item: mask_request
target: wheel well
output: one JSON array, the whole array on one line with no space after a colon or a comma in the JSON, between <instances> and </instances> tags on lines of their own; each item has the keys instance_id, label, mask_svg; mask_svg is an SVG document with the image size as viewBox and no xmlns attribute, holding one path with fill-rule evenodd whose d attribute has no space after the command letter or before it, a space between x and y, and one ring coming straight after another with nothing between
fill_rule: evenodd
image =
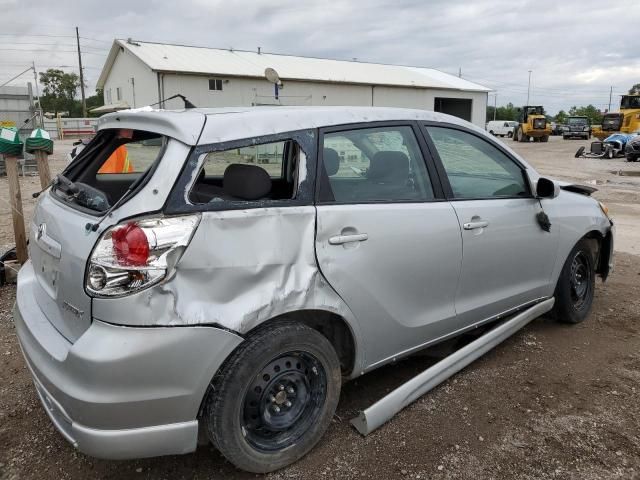
<instances>
[{"instance_id":1,"label":"wheel well","mask_svg":"<svg viewBox=\"0 0 640 480\"><path fill-rule=\"evenodd\" d=\"M284 321L289 321L301 323L316 330L323 335L329 340L336 352L340 361L342 374L347 375L353 370L355 358L355 342L353 334L348 324L340 315L330 312L322 310L301 310L280 315L261 324L255 328L264 328L273 322Z\"/></svg>"},{"instance_id":2,"label":"wheel well","mask_svg":"<svg viewBox=\"0 0 640 480\"><path fill-rule=\"evenodd\" d=\"M610 230L604 237L600 231L592 231L587 233L584 238L591 239L594 243L594 247L592 247L596 260L596 272L602 277L603 281L608 277L611 251L611 244L613 240Z\"/></svg>"},{"instance_id":3,"label":"wheel well","mask_svg":"<svg viewBox=\"0 0 640 480\"><path fill-rule=\"evenodd\" d=\"M610 243L612 240L610 231L604 237L601 232L593 230L587 233L583 238L588 240L595 259L595 271L602 277L603 281L607 278L609 272L610 250Z\"/></svg>"}]
</instances>

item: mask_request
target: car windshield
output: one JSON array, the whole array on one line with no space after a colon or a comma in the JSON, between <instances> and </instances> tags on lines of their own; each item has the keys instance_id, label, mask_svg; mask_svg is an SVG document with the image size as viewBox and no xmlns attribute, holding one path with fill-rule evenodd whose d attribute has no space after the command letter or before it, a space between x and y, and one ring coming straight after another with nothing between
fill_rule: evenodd
<instances>
[{"instance_id":1,"label":"car windshield","mask_svg":"<svg viewBox=\"0 0 640 480\"><path fill-rule=\"evenodd\" d=\"M577 117L575 118L569 118L566 122L570 125L587 125L588 122L586 118L583 118Z\"/></svg>"}]
</instances>

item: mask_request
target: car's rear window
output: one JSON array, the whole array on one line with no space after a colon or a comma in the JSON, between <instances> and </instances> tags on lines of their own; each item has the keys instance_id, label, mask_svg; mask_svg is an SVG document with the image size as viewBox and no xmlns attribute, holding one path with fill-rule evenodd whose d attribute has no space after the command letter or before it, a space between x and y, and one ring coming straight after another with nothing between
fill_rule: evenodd
<instances>
[{"instance_id":1,"label":"car's rear window","mask_svg":"<svg viewBox=\"0 0 640 480\"><path fill-rule=\"evenodd\" d=\"M53 190L56 195L64 200L81 208L100 213L109 209L133 188L140 184L161 156L167 141L166 137L155 133L129 129L109 129L100 131L62 174L63 178L56 181Z\"/></svg>"}]
</instances>

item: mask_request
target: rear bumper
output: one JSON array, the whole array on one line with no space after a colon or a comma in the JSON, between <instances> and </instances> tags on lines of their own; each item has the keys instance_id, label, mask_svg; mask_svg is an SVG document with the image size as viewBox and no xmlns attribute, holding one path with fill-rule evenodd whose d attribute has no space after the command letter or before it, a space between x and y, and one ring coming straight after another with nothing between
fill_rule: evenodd
<instances>
[{"instance_id":1,"label":"rear bumper","mask_svg":"<svg viewBox=\"0 0 640 480\"><path fill-rule=\"evenodd\" d=\"M100 458L121 459L185 453L196 450L198 427L197 414L210 380L231 351L241 342L242 338L232 333L212 327L171 327L149 328L120 327L94 320L88 330L73 344L69 343L49 322L33 298L33 283L36 279L28 262L19 273L17 296L14 314L17 336L40 398L51 420L64 437L82 452Z\"/></svg>"}]
</instances>

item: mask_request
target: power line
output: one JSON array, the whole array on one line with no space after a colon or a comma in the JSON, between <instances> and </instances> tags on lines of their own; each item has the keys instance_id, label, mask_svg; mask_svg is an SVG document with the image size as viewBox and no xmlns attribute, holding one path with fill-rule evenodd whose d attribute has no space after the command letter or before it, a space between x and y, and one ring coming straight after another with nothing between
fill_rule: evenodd
<instances>
[{"instance_id":1,"label":"power line","mask_svg":"<svg viewBox=\"0 0 640 480\"><path fill-rule=\"evenodd\" d=\"M49 49L50 50L44 49L28 49L6 48L0 47L0 51L10 51L25 52L48 53L78 53L74 50L65 50L53 49L55 50ZM82 53L92 54L97 55L106 56L105 53L98 52L82 51Z\"/></svg>"},{"instance_id":2,"label":"power line","mask_svg":"<svg viewBox=\"0 0 640 480\"><path fill-rule=\"evenodd\" d=\"M68 35L46 34L34 34L14 33L0 33L0 36L8 36L29 37L42 37L63 38L73 38L73 36L72 35Z\"/></svg>"},{"instance_id":3,"label":"power line","mask_svg":"<svg viewBox=\"0 0 640 480\"><path fill-rule=\"evenodd\" d=\"M81 36L80 39L93 41L105 43L110 45L114 42L112 41L102 40L94 38L86 37Z\"/></svg>"},{"instance_id":4,"label":"power line","mask_svg":"<svg viewBox=\"0 0 640 480\"><path fill-rule=\"evenodd\" d=\"M4 42L5 45L25 45L46 46L50 46L55 47L59 46L68 47L75 47L76 45L71 43L67 44L68 43L51 43L29 42ZM103 51L109 51L101 47L99 47L84 45L84 47L92 48L93 49Z\"/></svg>"}]
</instances>

